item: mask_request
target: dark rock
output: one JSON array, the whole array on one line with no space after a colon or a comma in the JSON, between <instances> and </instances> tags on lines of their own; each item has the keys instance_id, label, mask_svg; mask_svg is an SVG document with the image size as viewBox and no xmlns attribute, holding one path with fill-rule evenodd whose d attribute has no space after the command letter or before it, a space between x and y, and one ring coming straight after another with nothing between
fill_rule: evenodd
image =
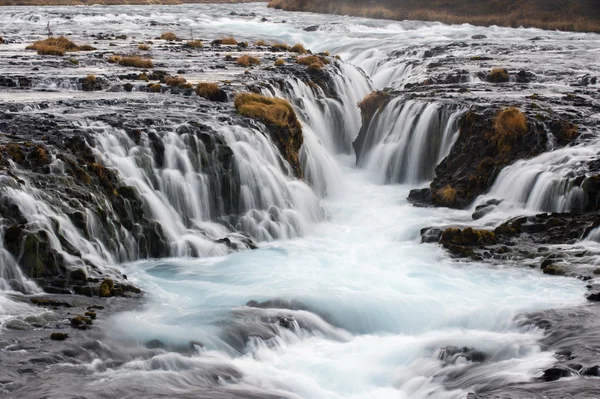
<instances>
[{"instance_id":1,"label":"dark rock","mask_svg":"<svg viewBox=\"0 0 600 399\"><path fill-rule=\"evenodd\" d=\"M51 340L62 341L66 340L69 336L68 334L64 333L51 333L50 338Z\"/></svg>"},{"instance_id":2,"label":"dark rock","mask_svg":"<svg viewBox=\"0 0 600 399\"><path fill-rule=\"evenodd\" d=\"M568 377L572 375L572 372L566 369L557 367L553 367L544 371L544 373L541 379L548 382L555 381L559 380L559 379L564 377Z\"/></svg>"}]
</instances>

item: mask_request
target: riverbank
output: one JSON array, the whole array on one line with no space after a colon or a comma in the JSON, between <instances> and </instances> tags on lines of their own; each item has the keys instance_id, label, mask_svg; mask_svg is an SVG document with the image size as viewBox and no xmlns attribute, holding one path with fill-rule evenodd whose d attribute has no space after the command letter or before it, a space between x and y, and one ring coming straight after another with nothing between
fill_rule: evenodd
<instances>
[{"instance_id":1,"label":"riverbank","mask_svg":"<svg viewBox=\"0 0 600 399\"><path fill-rule=\"evenodd\" d=\"M348 0L336 0L324 2L313 0L270 0L269 7L291 11L301 11L363 17L380 19L434 21L450 24L461 24L466 23L478 26L486 26L529 27L542 29L600 33L600 6L594 0L586 0L575 2L561 0L550 3L541 0L511 1L471 1L467 0L447 1L431 1L424 4L420 1L406 0L392 3L387 0L379 0L367 3Z\"/></svg>"}]
</instances>

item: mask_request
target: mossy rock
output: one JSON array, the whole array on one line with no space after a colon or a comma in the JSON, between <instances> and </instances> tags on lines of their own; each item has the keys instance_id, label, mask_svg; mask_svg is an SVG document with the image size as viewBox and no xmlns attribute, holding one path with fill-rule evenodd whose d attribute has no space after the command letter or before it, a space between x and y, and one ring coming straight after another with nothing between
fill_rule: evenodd
<instances>
[{"instance_id":1,"label":"mossy rock","mask_svg":"<svg viewBox=\"0 0 600 399\"><path fill-rule=\"evenodd\" d=\"M62 341L66 340L69 336L68 334L64 333L58 333L54 332L56 333L51 333L50 338L51 340Z\"/></svg>"},{"instance_id":2,"label":"mossy rock","mask_svg":"<svg viewBox=\"0 0 600 399\"><path fill-rule=\"evenodd\" d=\"M112 291L114 287L114 283L112 279L105 279L100 286L100 290L99 295L101 297L108 297L112 296Z\"/></svg>"},{"instance_id":3,"label":"mossy rock","mask_svg":"<svg viewBox=\"0 0 600 399\"><path fill-rule=\"evenodd\" d=\"M543 269L543 273L545 274L554 275L559 275L561 276L566 274L566 270L562 267L552 264L553 265L549 265Z\"/></svg>"},{"instance_id":4,"label":"mossy rock","mask_svg":"<svg viewBox=\"0 0 600 399\"><path fill-rule=\"evenodd\" d=\"M92 319L86 316L78 315L71 319L70 318L71 326L71 327L80 329L84 330L88 328L88 326L92 324Z\"/></svg>"}]
</instances>

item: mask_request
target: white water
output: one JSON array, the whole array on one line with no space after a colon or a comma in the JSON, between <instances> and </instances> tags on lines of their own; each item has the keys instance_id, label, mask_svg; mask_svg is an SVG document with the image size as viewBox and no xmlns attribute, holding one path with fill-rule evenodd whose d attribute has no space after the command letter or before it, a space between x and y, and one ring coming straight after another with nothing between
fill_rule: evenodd
<instances>
[{"instance_id":1,"label":"white water","mask_svg":"<svg viewBox=\"0 0 600 399\"><path fill-rule=\"evenodd\" d=\"M372 133L383 135L372 141L375 149L360 166L365 170L355 169L350 147L360 128L360 116L355 105L370 89L421 81L427 77L425 65L411 62L422 57L422 47L469 39L472 34L487 34L494 43L524 44L529 36L545 35L552 44L581 46L580 69L592 68L595 36L521 29L481 28L430 23L373 21L365 19L276 12L261 5L214 6L210 5L173 7L105 7L34 9L9 8L0 13L5 37L38 38L50 20L55 30L80 33L115 31L142 38L168 29L185 36L192 28L196 37L214 38L232 34L240 38L301 42L316 51L328 50L363 69L373 80L369 83L353 66L342 65L344 76L335 77L344 104L322 98L303 83L290 79L286 88L271 93L292 99L304 124L305 142L301 157L308 185L293 179L287 169L278 167L276 148L259 132L235 126L213 126L234 151L247 190L241 196L243 217L235 227L263 241L259 249L226 255L225 247L211 241L231 232L210 220L213 208L202 168L187 147L191 139L173 133L165 135L165 165L153 165L146 141L137 146L124 132L104 125L81 125L98 130L97 155L140 192L152 214L165 228L175 258L118 265L149 294L147 308L114 317L112 334L132 337L142 342L157 338L169 343L200 342L206 347L190 357L168 352L146 360L132 360L119 367L88 365L105 384L144 384L149 391L190 392L197 388L194 373L210 365L236 366L243 374L233 385L250 391L271 392L283 397L320 398L387 398L464 397L468 391L528 380L555 362L551 353L542 352L537 343L542 331L520 329L515 318L526 311L581 304L585 287L575 280L542 276L536 271L453 262L439 247L419 244L419 230L426 226L465 221L471 212L413 208L405 200L411 185L382 185L381 183L421 183L431 178L433 166L449 151L456 133L454 122L462 110L454 109L441 116L438 102L394 104L381 113L390 120ZM438 350L448 346L467 347L485 352L489 361L475 370L460 362L445 367ZM263 301L282 298L301 302L306 310L260 310L244 306L249 300ZM99 254L109 265L136 257L133 244L124 243L121 254ZM465 371L463 389L447 391L442 384L453 372ZM237 346L230 336L265 330L277 333L265 341L255 336ZM194 70L192 64L161 53L154 58L168 67ZM280 316L293 316L300 326L293 332L276 324ZM408 57L388 59L388 52L399 48L417 51ZM258 13L256 18L235 18L227 15L232 10ZM517 203L529 203L514 191L499 189L493 192L516 196ZM564 81L555 80L548 92L560 91ZM518 52L502 61L520 65ZM319 32L304 32L301 27L320 24ZM471 49L456 49L456 55L470 56ZM566 63L569 55L559 54L557 64ZM553 80L553 70L539 72ZM75 14L67 21L59 13ZM202 260L185 257L201 253ZM55 90L71 89L57 84ZM259 22L263 14L271 21Z\"/></svg>"}]
</instances>

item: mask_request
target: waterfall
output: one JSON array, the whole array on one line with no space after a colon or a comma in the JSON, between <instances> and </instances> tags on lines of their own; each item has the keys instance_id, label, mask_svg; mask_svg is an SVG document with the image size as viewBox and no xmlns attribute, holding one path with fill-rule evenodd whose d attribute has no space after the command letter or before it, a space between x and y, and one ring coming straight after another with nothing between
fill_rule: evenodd
<instances>
[{"instance_id":1,"label":"waterfall","mask_svg":"<svg viewBox=\"0 0 600 399\"><path fill-rule=\"evenodd\" d=\"M358 134L361 124L360 114L357 104L372 88L370 81L365 75L354 66L337 61L330 69L332 87L335 97L327 95L319 85L310 85L297 78L293 77L287 78L282 88L273 85L263 90L263 94L272 95L289 99L294 107L303 127L304 144L301 150L301 159L305 180L320 197L325 197L341 192L339 185L341 177L338 161L333 157L337 154L350 154L352 150L352 142Z\"/></svg>"},{"instance_id":2,"label":"waterfall","mask_svg":"<svg viewBox=\"0 0 600 399\"><path fill-rule=\"evenodd\" d=\"M458 135L458 120L466 109L453 105L449 105L437 102L406 101L400 97L394 99L375 115L355 142L357 165L370 171L383 183L418 183L432 179L435 166L448 154Z\"/></svg>"},{"instance_id":3,"label":"waterfall","mask_svg":"<svg viewBox=\"0 0 600 399\"><path fill-rule=\"evenodd\" d=\"M520 160L511 165L506 167L500 172L488 194L482 196L475 202L474 207L491 199L505 200L502 204L503 208L522 209L535 212L575 212L584 210L587 204L587 197L577 180L588 173L587 167L597 156L597 151L600 142L596 141L582 145L567 147L544 153L530 159Z\"/></svg>"}]
</instances>

